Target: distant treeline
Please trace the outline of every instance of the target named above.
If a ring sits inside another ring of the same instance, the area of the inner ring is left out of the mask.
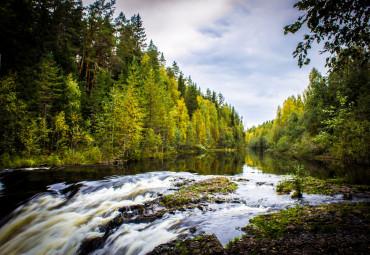
[[[99,0],[85,8],[80,1],[73,0],[35,1],[6,0],[0,3],[0,48],[1,52],[0,87],[0,145],[1,165],[6,166],[32,165],[40,163],[59,164],[134,159],[146,157],[160,157],[166,154],[186,150],[202,150],[210,148],[243,148],[245,144],[245,134],[241,118],[232,106],[225,103],[222,94],[207,90],[204,95],[190,77],[185,77],[175,62],[167,68],[164,56],[151,41],[147,47],[145,31],[139,13],[128,20],[122,12],[114,19],[114,1]]]
[[[369,163],[370,147],[370,98],[369,67],[368,62],[355,61],[348,58],[340,68],[331,69],[328,77],[324,77],[314,68],[309,77],[310,83],[305,92],[301,95],[289,97],[284,103],[282,107],[278,107],[276,118],[257,127],[250,128],[246,133],[246,141],[249,147],[254,148],[267,149],[274,152],[308,156],[323,156],[345,162]]]

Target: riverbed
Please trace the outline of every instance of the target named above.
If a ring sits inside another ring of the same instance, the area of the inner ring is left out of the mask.
[[[222,203],[210,202],[204,205],[205,210],[197,207],[185,210],[179,210],[172,214],[168,213],[156,220],[149,222],[120,224],[106,239],[103,245],[91,254],[144,254],[151,251],[157,246],[175,239],[180,236],[195,236],[199,234],[215,234],[223,245],[243,234],[241,228],[248,224],[248,220],[260,214],[272,212],[302,204],[317,205],[344,201],[341,195],[328,196],[304,194],[302,200],[294,200],[288,195],[276,195],[275,189],[278,182],[288,174],[297,162],[288,162],[281,168],[277,162],[270,159],[264,161],[255,155],[235,153],[220,153],[216,154],[181,157],[173,160],[151,160],[117,166],[94,166],[47,168],[7,169],[0,172],[0,201],[3,205],[0,235],[0,254],[77,254],[83,241],[105,235],[101,228],[120,214],[119,208],[128,208],[153,201],[162,196],[173,193],[184,180],[195,182],[218,176],[226,176],[239,186],[234,193],[226,195]],[[323,176],[340,175],[330,170],[314,170]],[[312,171],[314,162],[304,166]],[[352,201],[361,201],[365,199],[354,196]]]

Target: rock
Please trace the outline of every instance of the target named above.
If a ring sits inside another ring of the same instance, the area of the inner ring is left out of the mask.
[[[350,193],[344,193],[342,198],[345,200],[349,200],[352,199],[352,194]]]
[[[218,204],[225,203],[228,201],[225,199],[215,199],[214,202]]]
[[[189,228],[189,232],[191,233],[195,233],[197,229],[195,225],[194,227]]]
[[[219,241],[215,235],[199,235],[194,238],[186,239],[184,240],[179,238],[174,241],[161,245],[155,248],[152,252],[148,253],[148,255],[153,255],[166,254],[170,255],[187,254],[203,254],[222,255],[226,254],[224,248]]]
[[[105,239],[102,237],[98,237],[90,239],[89,239],[82,242],[77,253],[79,255],[87,255],[91,253],[93,251],[100,248],[104,245]]]
[[[249,181],[249,179],[241,178],[238,178],[234,180],[238,181]]]

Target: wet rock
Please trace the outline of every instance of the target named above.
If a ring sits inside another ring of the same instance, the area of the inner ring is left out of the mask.
[[[78,184],[73,184],[62,190],[61,189],[61,193],[65,195],[68,200],[69,200],[73,197],[78,193],[80,189],[83,185],[82,183],[76,183]]]
[[[98,227],[100,232],[104,234],[100,237],[84,240],[81,244],[79,249],[77,253],[80,255],[88,254],[104,246],[104,244],[108,237],[115,232],[117,228],[123,224],[134,223],[138,224],[141,223],[150,223],[154,221],[163,217],[167,213],[174,213],[174,211],[170,209],[165,209],[154,211],[154,207],[156,207],[159,202],[155,200],[148,203],[130,206],[126,206],[119,209],[120,214],[106,224]]]
[[[103,247],[105,240],[103,237],[98,237],[94,238],[86,240],[81,244],[77,253],[79,255],[87,255],[96,250],[102,247]]]
[[[261,186],[266,184],[266,182],[256,182],[256,186]]]
[[[218,204],[225,203],[228,201],[225,199],[215,199],[214,202]]]
[[[189,228],[189,232],[191,233],[195,233],[197,230],[196,226]]]
[[[234,180],[239,181],[244,182],[242,181],[246,182],[250,180],[248,179],[242,178],[238,178]]]
[[[215,235],[199,235],[194,238],[186,239],[184,240],[180,239],[176,239],[176,240],[159,246],[155,248],[152,252],[148,253],[148,255],[154,255],[165,254],[170,255],[187,254],[191,255],[194,254],[207,254],[222,255],[226,254],[224,248],[219,241]]]
[[[345,200],[349,200],[352,199],[352,194],[350,193],[344,193],[343,196],[344,201]]]
[[[203,207],[205,206],[199,205],[197,207],[200,211],[204,212],[207,211],[207,208]]]
[[[269,186],[274,186],[274,184],[273,183],[261,182],[256,182],[256,186],[268,185]]]

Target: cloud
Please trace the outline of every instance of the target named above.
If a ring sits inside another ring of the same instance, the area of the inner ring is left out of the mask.
[[[208,24],[222,17],[232,9],[235,3],[239,2],[239,0],[182,0],[126,0],[124,1],[117,1],[117,10],[122,11],[128,16],[138,13],[142,16],[143,24],[146,29],[147,37],[153,40],[154,42],[171,62],[195,51],[203,50],[207,49],[210,40],[212,40],[212,36],[203,33],[198,29],[205,24]]]

